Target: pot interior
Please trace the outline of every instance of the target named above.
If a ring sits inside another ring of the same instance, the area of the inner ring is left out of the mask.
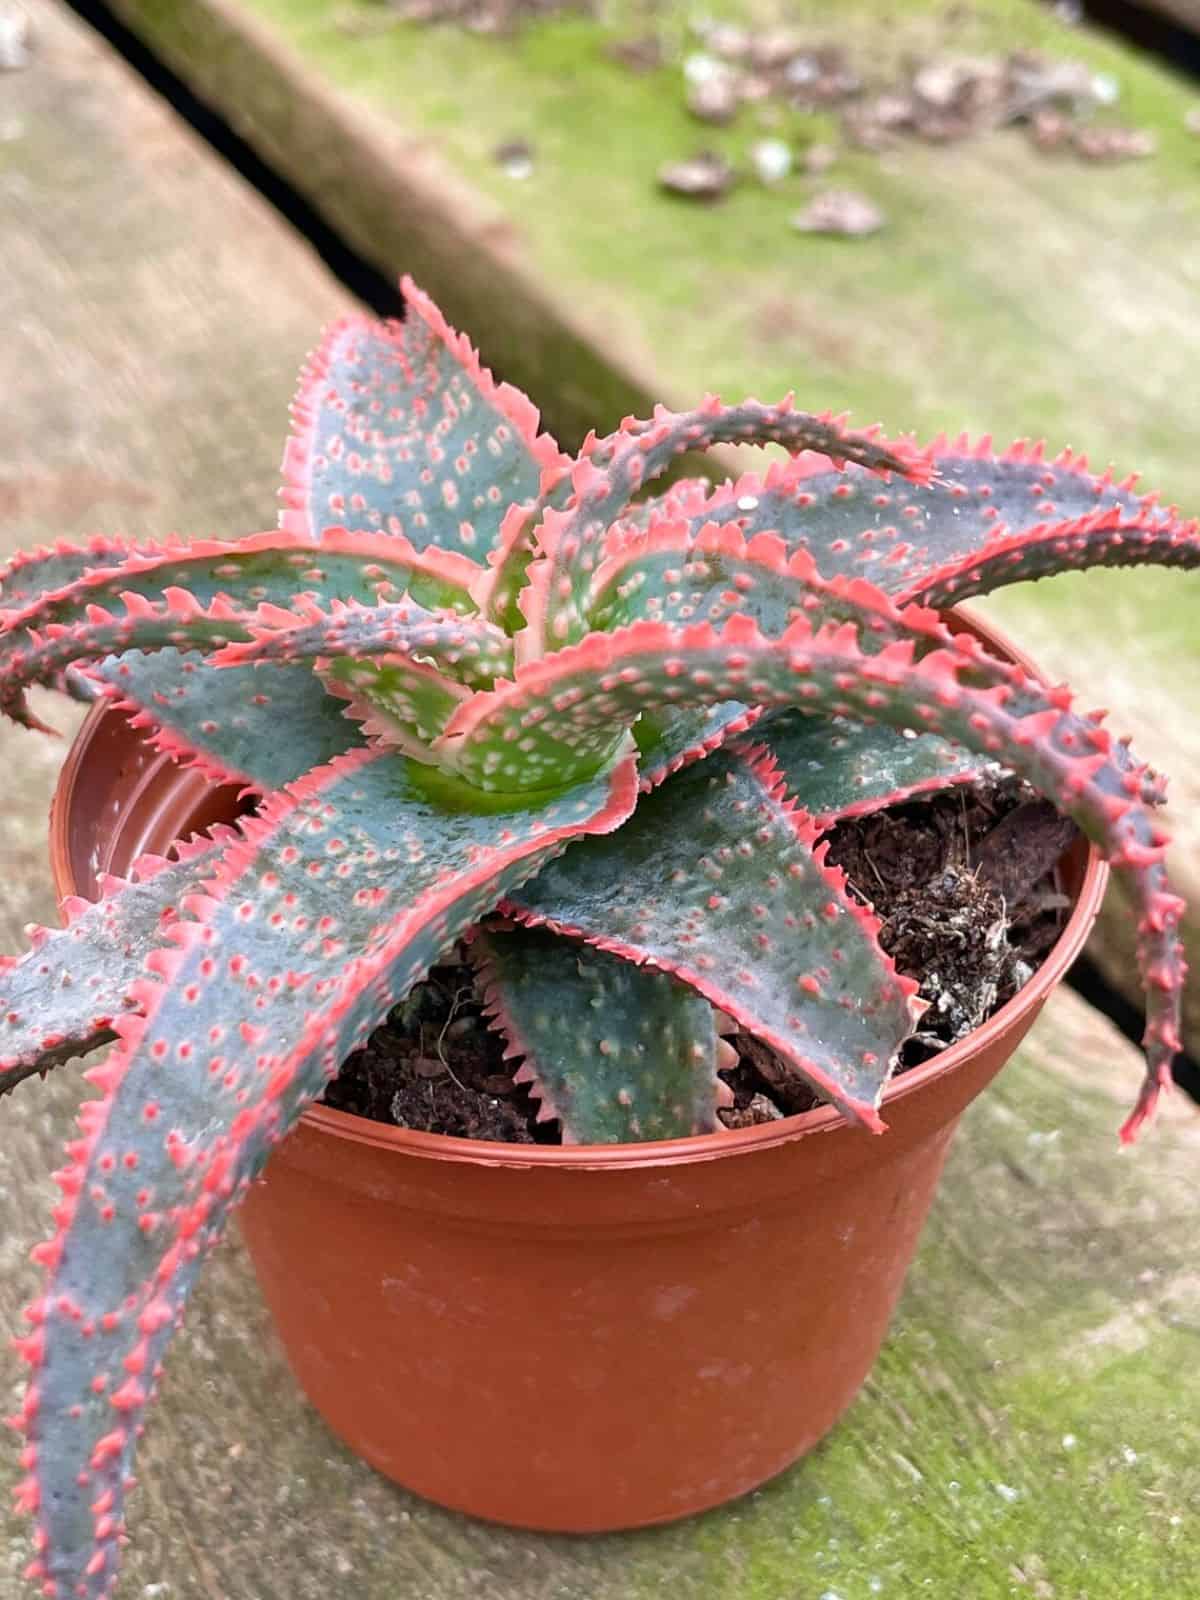
[[[73,893],[92,900],[99,896],[101,874],[125,876],[136,859],[147,853],[171,855],[173,843],[222,823],[230,823],[253,809],[253,798],[233,784],[215,784],[197,768],[185,768],[153,747],[145,736],[131,726],[130,716],[110,707],[90,717],[64,768],[51,813],[51,851],[56,882],[61,894]]]

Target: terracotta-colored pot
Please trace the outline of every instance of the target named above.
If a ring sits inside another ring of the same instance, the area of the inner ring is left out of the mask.
[[[532,1147],[476,1142],[391,1128],[318,1105],[278,1151],[241,1212],[245,1239],[296,1377],[329,1426],[381,1472],[441,1504],[509,1524],[558,1531],[610,1530],[666,1521],[716,1505],[755,1487],[813,1448],[855,1397],[882,1343],[960,1114],[1009,1058],[1081,947],[1099,908],[1107,872],[1095,852],[1078,845],[1063,864],[1076,904],[1060,940],[1024,990],[968,1039],[894,1082],[884,1097],[888,1134],[877,1138],[850,1127],[832,1108],[725,1135],[616,1147]],[[123,871],[142,849],[163,850],[182,829],[235,813],[233,791],[215,791],[150,751],[121,715],[104,709],[90,717],[65,766],[52,817],[53,860],[60,892],[93,893],[98,870]]]

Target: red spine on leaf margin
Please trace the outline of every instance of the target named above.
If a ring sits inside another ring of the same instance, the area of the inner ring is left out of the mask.
[[[130,727],[140,732],[155,751],[168,757],[183,769],[192,769],[216,786],[238,785],[244,794],[258,794],[261,786],[247,774],[217,760],[214,755],[190,744],[176,732],[160,723],[153,710],[132,697],[127,690],[85,669],[80,669],[82,675],[113,708],[128,717]]]
[[[267,530],[235,540],[201,539],[155,546],[140,544],[116,565],[94,568],[69,585],[40,594],[35,600],[12,610],[0,611],[0,628],[35,625],[38,615],[65,601],[82,604],[93,589],[110,589],[124,577],[139,577],[173,563],[229,557],[232,563],[244,556],[262,553],[295,553],[297,570],[296,595],[322,589],[320,578],[305,583],[305,570],[322,553],[360,558],[368,568],[375,565],[381,570],[367,574],[382,587],[388,587],[388,570],[400,568],[444,582],[468,595],[482,569],[467,556],[434,548],[419,552],[403,537],[330,526],[314,541],[304,540],[288,530]],[[407,580],[398,575],[398,582],[407,589]]]
[[[561,1111],[554,1102],[534,1068],[535,1053],[505,1005],[493,962],[479,951],[473,940],[469,940],[469,947],[476,974],[476,984],[483,1002],[483,1014],[489,1027],[506,1041],[501,1060],[522,1062],[513,1073],[514,1082],[528,1087],[532,1099],[539,1103],[535,1119],[539,1123],[558,1121],[563,1129],[562,1136],[564,1144],[572,1142],[563,1121]]]
[[[425,324],[458,359],[485,402],[503,415],[514,427],[543,474],[561,472],[571,461],[549,433],[539,433],[540,414],[537,408],[522,391],[507,383],[497,383],[490,370],[482,365],[478,354],[467,336],[452,329],[429,295],[419,288],[407,273],[399,281],[408,314],[416,313]]]
[[[521,1062],[513,1074],[513,1082],[527,1087],[531,1098],[538,1103],[535,1122],[559,1121],[562,1143],[566,1145],[579,1143],[536,1069],[536,1054],[505,1004],[500,984],[491,958],[477,951],[473,936],[468,942],[476,975],[476,984],[483,1001],[483,1014],[489,1027],[506,1041],[501,1060]],[[736,1066],[739,1058],[736,1051],[724,1039],[717,1039],[716,1059],[718,1071]],[[718,1107],[728,1107],[734,1104],[734,1094],[728,1084],[718,1077],[715,1086],[715,1102]],[[491,926],[497,930],[514,926],[512,922],[493,919]],[[728,1131],[718,1118],[713,1133],[718,1135]],[[609,947],[612,954],[623,953]],[[589,941],[596,948],[600,947],[596,941]]]
[[[324,388],[330,380],[335,350],[343,339],[358,333],[385,340],[401,352],[405,339],[404,323],[396,320],[378,320],[362,314],[343,317],[328,327],[303,368],[291,412],[291,431],[283,453],[280,527],[308,540],[317,536],[309,514],[312,455]],[[417,316],[457,361],[485,404],[502,415],[513,427],[544,474],[561,471],[568,461],[549,434],[538,432],[540,417],[536,408],[523,393],[507,383],[497,383],[489,370],[483,366],[468,337],[453,330],[432,300],[406,274],[400,281],[408,316]]]
[[[770,752],[760,744],[731,745],[763,789],[765,798],[776,806],[799,843],[810,851],[817,870],[830,893],[877,944],[880,919],[846,892],[846,874],[826,862],[828,844],[820,842],[820,830],[812,818],[788,796],[784,780]],[[797,1059],[790,1043],[761,1026],[717,981],[681,962],[665,962],[655,959],[649,963],[669,972],[699,992],[716,1008],[781,1052],[786,1058]],[[643,951],[619,939],[593,934],[574,924],[540,915],[511,903],[504,903],[504,912],[525,926],[543,926],[638,964],[647,960]],[[877,1134],[887,1128],[873,1105],[847,1097],[820,1066],[803,1057],[803,1070],[830,1100],[839,1100],[862,1126]],[[897,972],[892,958],[880,952],[885,972],[892,976],[915,1024],[927,1006],[917,999],[918,984]]]

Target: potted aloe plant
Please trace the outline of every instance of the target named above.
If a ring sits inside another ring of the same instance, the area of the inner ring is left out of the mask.
[[[959,1111],[1001,1065],[1083,938],[1107,859],[1135,896],[1147,1003],[1147,1075],[1122,1136],[1131,1137],[1170,1081],[1183,965],[1155,810],[1162,783],[1063,690],[943,613],[963,597],[1066,568],[1200,560],[1196,527],[1069,454],[885,441],[784,404],[661,410],[567,456],[410,282],[402,325],[350,318],[331,329],[304,375],[287,450],[280,529],[236,540],[62,544],[15,558],[3,576],[0,705],[36,728],[25,691],[37,682],[102,696],[55,813],[62,858],[108,862],[120,878],[62,866],[67,921],[0,972],[0,1090],[114,1039],[68,1149],[52,1236],[34,1250],[47,1275],[20,1346],[29,1365],[18,1497],[34,1517],[33,1577],[47,1595],[98,1600],[113,1590],[133,1453],[170,1338],[205,1254],[243,1199],[250,1247],[297,1373],[332,1424],[386,1471],[450,1504],[538,1527],[615,1527],[677,1516],[750,1487],[809,1447],[853,1396],[881,1340]],[[1033,981],[969,1041],[892,1084],[893,1066],[923,1007],[822,843],[834,818],[972,777],[982,762],[1003,764],[1051,800],[1091,841],[1067,935]],[[316,1103],[341,1066],[438,961],[465,938],[485,1005],[564,1144],[512,1148],[384,1128]],[[253,809],[165,853],[202,809],[197,799],[137,863],[121,824],[87,816],[85,787],[112,778],[112,729],[171,759],[167,784],[235,785]],[[732,1029],[766,1043],[824,1102],[809,1114],[729,1132],[721,1118]],[[737,441],[783,444],[789,460],[714,489],[695,480],[644,493],[683,454]],[[500,1385],[486,1386],[478,1357],[499,1352]],[[570,1439],[544,1413],[568,1406]]]

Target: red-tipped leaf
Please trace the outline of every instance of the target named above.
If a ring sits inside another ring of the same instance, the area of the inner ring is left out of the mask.
[[[293,426],[284,457],[281,526],[303,538],[315,538],[327,525],[347,523],[410,540],[417,549],[436,547],[482,560],[495,543],[507,508],[536,496],[543,472],[560,468],[567,461],[549,435],[539,432],[538,412],[522,393],[493,379],[466,338],[452,331],[430,299],[405,277],[406,316],[403,322],[377,322],[363,316],[350,316],[330,327],[304,370],[292,410]]]

